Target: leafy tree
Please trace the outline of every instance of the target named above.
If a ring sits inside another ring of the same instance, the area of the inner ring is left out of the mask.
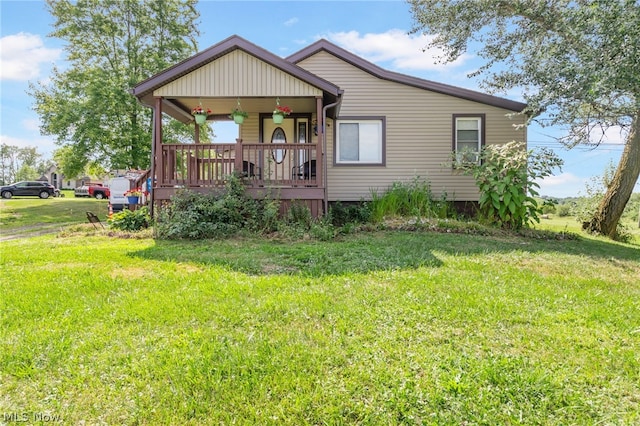
[[[17,172],[15,181],[36,180],[39,176],[37,169],[27,164],[23,164]]]
[[[56,149],[53,155],[54,162],[57,166],[58,171],[65,176],[72,178],[77,178],[86,175],[98,178],[105,176],[107,174],[107,170],[98,162],[94,160],[90,160],[87,162],[85,158],[77,156],[77,150],[74,150],[72,145],[66,145],[57,149]]]
[[[195,37],[199,34],[195,24],[199,15],[195,7],[196,0],[77,0],[47,0],[47,7],[55,19],[54,30],[50,35],[66,40],[69,66],[66,70],[54,68],[49,84],[30,84],[30,93],[35,99],[35,110],[41,115],[41,133],[54,136],[63,148],[57,157],[65,157],[63,172],[69,176],[77,175],[92,161],[114,168],[148,168],[150,159],[152,118],[150,110],[137,103],[136,99],[128,93],[129,89],[139,82],[194,53],[196,49]],[[186,126],[174,124],[164,129],[167,137],[183,138],[189,130]]]
[[[570,131],[561,141],[570,146],[580,143],[593,143],[590,138],[600,129],[618,126],[627,131],[625,148],[611,184],[593,216],[584,226],[587,230],[614,237],[617,224],[640,173],[640,62],[640,4],[635,0],[409,0],[415,23],[414,32],[422,31],[436,35],[430,45],[445,49],[442,61],[453,61],[467,51],[469,46],[478,44],[478,55],[486,62],[474,75],[483,75],[483,87],[491,91],[506,91],[513,88],[522,88],[528,105],[524,113],[542,124],[567,127]]]
[[[55,150],[53,155],[54,161],[57,165],[59,172],[65,176],[72,178],[78,177],[84,173],[88,159],[75,147],[71,145],[65,145]]]

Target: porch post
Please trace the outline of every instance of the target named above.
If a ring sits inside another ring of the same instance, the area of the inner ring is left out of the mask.
[[[195,156],[189,153],[188,171],[189,181],[193,183],[200,180],[200,172],[198,164],[199,152],[198,145],[200,145],[200,125],[194,121],[194,141],[196,145],[194,152]]]
[[[158,181],[158,185],[159,184],[164,181],[164,171],[165,165],[163,164],[162,141],[162,97],[155,97],[156,108],[155,121],[154,125],[155,133],[156,161],[156,172]]]
[[[150,212],[153,218],[153,214],[155,199],[155,190],[163,179],[162,148],[162,97],[155,97],[155,106],[153,116],[153,147],[151,179],[151,210]]]
[[[243,173],[243,154],[242,141],[241,137],[236,139],[235,158],[234,166],[235,170],[239,173]]]

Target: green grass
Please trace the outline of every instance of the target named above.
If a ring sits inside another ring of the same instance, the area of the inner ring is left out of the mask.
[[[56,225],[87,222],[86,212],[90,211],[99,216],[101,220],[106,220],[108,212],[108,201],[89,198],[73,198],[73,191],[63,191],[66,197],[42,199],[35,197],[15,197],[8,200],[0,199],[0,234],[17,233],[27,230],[31,231]]]
[[[3,413],[49,413],[61,416],[65,424],[334,424],[601,424],[632,425],[640,421],[640,246],[599,239],[551,240],[499,235],[487,236],[402,231],[355,234],[333,242],[273,241],[249,238],[220,241],[171,242],[109,238],[103,235],[48,236],[2,242],[0,400]]]
[[[567,216],[561,217],[552,213],[547,219],[541,219],[539,224],[535,224],[534,228],[546,230],[550,230],[556,232],[569,232],[580,235],[585,235],[581,228],[581,225],[574,216]],[[631,244],[640,245],[640,227],[638,227],[638,221],[634,219],[629,219],[624,217],[620,220],[625,233],[626,233],[631,237]]]

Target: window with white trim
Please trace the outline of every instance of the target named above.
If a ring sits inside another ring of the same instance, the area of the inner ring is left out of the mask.
[[[462,163],[473,163],[478,162],[480,152],[484,143],[483,138],[483,116],[454,116],[455,129],[454,130],[454,150],[456,154],[456,161]]]
[[[383,121],[380,119],[355,120],[353,119],[337,120],[336,133],[336,164],[383,164]]]

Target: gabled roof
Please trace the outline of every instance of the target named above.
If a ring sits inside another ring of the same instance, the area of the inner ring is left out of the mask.
[[[155,89],[159,88],[222,56],[237,49],[242,50],[279,69],[305,82],[322,90],[328,94],[337,97],[342,93],[341,89],[335,85],[300,67],[236,35],[234,35],[222,41],[163,71],[137,84],[130,92],[141,100],[152,101],[149,97]]]
[[[296,64],[313,55],[321,51],[324,51],[378,78],[427,90],[464,99],[502,108],[517,112],[523,111],[527,104],[502,98],[475,91],[454,86],[435,82],[387,70],[380,67],[324,39],[322,39],[287,57],[286,60]]]

